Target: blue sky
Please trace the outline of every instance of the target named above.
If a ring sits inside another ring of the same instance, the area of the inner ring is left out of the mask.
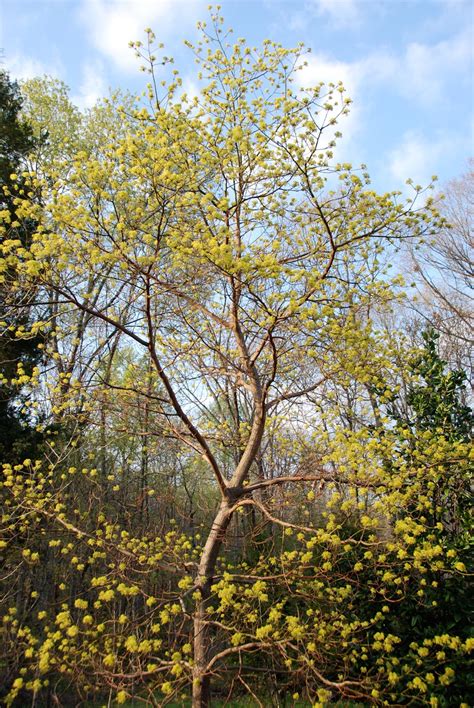
[[[350,116],[339,125],[343,135],[336,157],[354,164],[366,163],[378,189],[399,188],[409,176],[424,185],[436,173],[442,182],[462,174],[473,151],[474,29],[474,3],[469,0],[221,0],[222,12],[237,37],[244,36],[254,45],[268,37],[290,47],[301,41],[312,48],[304,84],[342,80],[354,102]],[[174,56],[185,81],[192,82],[193,62],[181,40],[194,37],[196,21],[208,18],[208,1],[189,0],[0,0],[1,44],[4,51],[3,65],[13,77],[24,78],[46,73],[64,80],[70,87],[73,100],[86,109],[111,88],[125,88],[140,92],[145,81],[127,41],[143,38],[143,29],[150,25],[159,39],[165,42],[167,52]]]

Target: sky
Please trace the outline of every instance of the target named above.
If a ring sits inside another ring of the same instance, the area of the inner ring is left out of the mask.
[[[466,171],[468,158],[474,156],[474,2],[470,0],[220,0],[221,12],[237,37],[244,37],[256,47],[267,37],[289,47],[301,42],[312,49],[305,72],[305,84],[342,80],[353,102],[351,113],[339,126],[343,136],[337,149],[338,160],[367,165],[376,188],[383,190],[402,188],[409,177],[425,186],[436,173],[442,184]],[[127,46],[130,40],[144,39],[144,28],[151,27],[175,60],[185,83],[192,84],[195,65],[182,40],[196,38],[196,22],[209,19],[208,1],[196,0],[0,0],[0,46],[3,50],[3,66],[13,78],[23,79],[46,74],[62,79],[70,88],[72,100],[84,110],[117,87],[140,92],[147,81],[132,50]]]

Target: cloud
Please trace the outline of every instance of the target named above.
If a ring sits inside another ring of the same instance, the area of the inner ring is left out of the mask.
[[[196,97],[199,98],[201,94],[201,90],[199,85],[196,81],[194,77],[190,75],[183,76],[183,81],[181,89],[180,94],[186,94],[189,102],[192,102]]]
[[[448,40],[444,40],[432,45],[413,43],[408,45],[399,65],[398,82],[402,92],[424,103],[432,103],[443,99],[445,87],[448,76],[452,76],[455,72],[459,72],[459,76],[466,72],[472,76],[473,66],[473,53],[471,32],[466,31],[458,34]]]
[[[361,79],[361,74],[357,63],[351,63],[335,60],[323,54],[310,55],[307,65],[300,73],[298,80],[302,86],[315,86],[319,82],[338,84],[341,80],[346,90],[345,96],[352,98],[357,94]],[[360,105],[355,104],[350,107],[350,113],[341,119],[341,124],[335,128],[343,133],[344,146],[346,151],[349,142],[353,140],[359,124]]]
[[[328,18],[331,23],[337,27],[346,27],[350,25],[359,24],[361,19],[360,4],[359,0],[312,0],[312,4],[317,14]]]
[[[82,69],[82,80],[77,94],[72,97],[73,103],[83,110],[93,107],[99,99],[104,97],[107,91],[107,88],[102,65],[97,63],[85,63]]]
[[[437,167],[441,164],[443,155],[449,153],[461,146],[462,138],[447,133],[435,140],[425,138],[415,131],[407,131],[402,137],[400,144],[388,154],[388,171],[391,177],[399,184],[404,182],[411,177],[415,183],[425,186],[430,183],[432,175],[436,173]]]
[[[139,39],[143,41],[145,27],[151,26],[160,41],[175,25],[182,24],[183,18],[189,16],[189,10],[196,8],[201,0],[82,0],[79,17],[87,32],[91,43],[105,56],[116,64],[121,70],[136,72],[139,63],[136,58],[133,50],[129,48],[128,43]]]
[[[59,78],[62,73],[61,68],[57,65],[48,65],[36,59],[18,53],[6,58],[5,67],[7,71],[13,79],[22,80],[27,80],[38,76],[47,75]]]
[[[336,83],[342,81],[349,95],[354,98],[362,84],[371,84],[375,85],[393,79],[398,69],[398,63],[395,57],[383,52],[374,52],[352,62],[346,62],[333,59],[327,55],[320,53],[310,55],[308,65],[302,72],[317,82],[322,81]]]
[[[474,57],[470,34],[466,31],[435,44],[409,43],[401,54],[391,53],[385,50],[373,52],[351,63],[340,62],[323,55],[317,55],[310,63],[313,72],[321,74],[321,80],[326,80],[326,75],[333,81],[338,78],[344,82],[349,92],[358,89],[362,83],[376,85],[382,83],[388,84],[400,94],[417,99],[421,103],[433,103],[444,99],[446,86],[456,71],[459,79],[463,74],[467,77],[472,76]]]
[[[446,93],[453,87],[453,75],[457,80],[457,85],[462,84],[463,76],[468,83],[473,71],[473,54],[469,33],[466,31],[433,45],[416,43],[409,44],[398,54],[385,50],[373,52],[352,62],[340,61],[322,53],[311,56],[299,79],[300,84],[307,86],[316,84],[322,81],[326,83],[342,81],[350,98],[354,100],[349,116],[341,122],[345,150],[357,134],[364,116],[366,97],[370,96],[371,91],[383,89],[386,95],[397,94],[424,106],[435,106],[446,100]],[[413,152],[414,144],[410,143]]]
[[[375,84],[385,80],[393,74],[395,61],[384,55],[375,53],[354,62],[347,62],[336,60],[323,53],[310,55],[307,65],[300,73],[297,81],[303,86],[314,86],[320,82],[337,84],[341,81],[346,91],[345,96],[350,97],[353,101],[348,115],[341,118],[340,124],[336,127],[343,135],[338,148],[343,146],[345,155],[349,155],[349,159],[354,159],[351,153],[355,150],[355,142],[366,111],[365,102],[360,98],[366,94],[367,85],[371,83]]]

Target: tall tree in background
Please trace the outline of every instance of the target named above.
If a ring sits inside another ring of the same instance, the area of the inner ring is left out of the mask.
[[[4,262],[0,276],[0,383],[0,459],[7,460],[30,455],[38,438],[28,421],[29,417],[22,406],[22,385],[28,381],[34,367],[39,362],[38,338],[33,335],[27,338],[15,336],[15,331],[28,328],[30,318],[31,288],[14,294],[5,282],[13,277],[14,265]],[[0,234],[0,242],[15,241],[25,247],[30,245],[35,226],[34,220],[27,219],[20,223],[16,221],[14,196],[9,189],[12,177],[20,187],[23,179],[18,175],[25,167],[26,159],[36,145],[31,126],[21,118],[22,99],[17,82],[11,81],[7,73],[2,71],[0,75],[0,182],[1,186],[0,203],[4,225]]]
[[[441,333],[440,343],[442,354],[450,363],[453,368],[462,368],[468,372],[468,377],[472,384],[474,362],[472,356],[472,348],[474,341],[474,298],[473,294],[474,272],[474,160],[471,159],[467,170],[460,178],[449,181],[444,190],[444,199],[439,206],[447,222],[436,236],[417,250],[411,249],[411,263],[413,276],[418,286],[419,296],[416,309],[423,322],[422,329],[427,321]]]

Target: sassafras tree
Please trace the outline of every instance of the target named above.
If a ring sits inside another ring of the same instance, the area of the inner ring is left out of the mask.
[[[148,30],[146,46],[134,44],[150,77],[146,95],[127,105],[108,105],[120,127],[91,151],[78,150],[64,175],[56,167],[42,184],[43,204],[32,205],[12,183],[17,219],[34,219],[38,227],[28,248],[4,228],[3,255],[19,272],[13,287],[24,288],[32,279],[55,297],[54,335],[67,340],[71,317],[85,318],[89,329],[80,333],[89,348],[113,341],[115,349],[136,352],[141,364],[120,376],[112,365],[104,376],[104,360],[87,360],[87,384],[69,371],[68,393],[56,405],[63,416],[74,414],[76,396],[87,402],[80,410],[84,425],[96,421],[97,406],[114,406],[114,422],[140,400],[149,431],[159,434],[202,482],[200,489],[215,495],[216,505],[205,522],[203,538],[190,538],[173,527],[140,537],[117,521],[111,500],[91,519],[78,501],[75,509],[68,504],[68,487],[79,471],[67,463],[69,449],[44,463],[27,461],[5,471],[12,526],[48,523],[61,529],[48,546],[73,559],[67,573],[81,572],[85,590],[61,603],[54,614],[42,609],[37,617],[44,629],[16,628],[14,612],[7,615],[7,625],[31,664],[15,681],[8,701],[13,702],[25,686],[35,693],[50,670],[72,677],[83,694],[108,686],[121,704],[137,687],[154,706],[190,687],[194,707],[209,705],[212,678],[256,695],[258,684],[247,676],[246,657],[257,655],[263,666],[277,665],[282,676],[294,671],[306,695],[323,703],[331,694],[377,701],[401,680],[404,691],[422,691],[414,660],[400,677],[395,662],[378,660],[402,641],[392,632],[375,632],[393,603],[400,602],[412,576],[391,565],[412,558],[409,540],[425,533],[424,522],[397,517],[409,494],[407,478],[423,474],[423,462],[409,470],[400,451],[400,476],[391,479],[384,463],[397,439],[375,434],[371,428],[341,432],[330,410],[323,424],[312,408],[321,386],[330,380],[343,385],[353,377],[378,387],[390,362],[385,342],[361,314],[369,306],[382,308],[394,296],[387,276],[377,277],[379,255],[391,244],[431,234],[438,222],[435,209],[416,189],[406,202],[398,192],[376,194],[367,175],[333,159],[336,126],[351,104],[342,85],[304,87],[304,47],[289,50],[269,41],[257,49],[223,35],[222,18],[213,15],[211,31],[201,24],[201,41],[189,47],[198,62],[200,90],[196,97],[186,96],[172,64],[153,55],[154,34]],[[249,512],[277,531],[265,541],[270,551],[247,563],[229,544]],[[362,587],[369,573],[375,606],[352,619],[351,584]],[[84,500],[100,493],[96,468],[85,464],[80,487]],[[417,567],[434,559],[445,568],[445,550],[423,536],[423,553]],[[334,669],[329,658],[341,639],[355,647]],[[35,565],[40,553],[25,548],[24,563]],[[288,466],[274,475],[275,450]],[[290,503],[305,509],[303,521],[291,513]],[[394,539],[386,553],[387,528],[395,525]],[[35,189],[38,178],[25,176]]]

